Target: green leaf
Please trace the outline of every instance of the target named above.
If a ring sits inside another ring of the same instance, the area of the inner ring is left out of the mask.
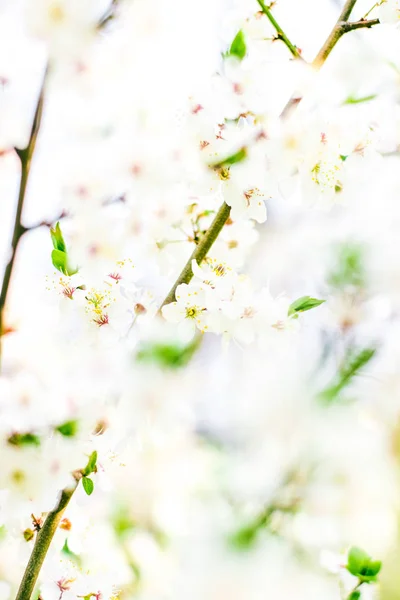
[[[131,533],[135,528],[135,524],[131,518],[130,518],[128,509],[123,507],[119,507],[115,512],[112,519],[112,523],[116,534],[119,538],[124,538],[126,535]]]
[[[91,495],[94,489],[94,484],[92,480],[88,477],[84,476],[82,479],[82,481],[83,487],[87,495]]]
[[[378,96],[375,94],[365,96],[361,97],[357,97],[349,96],[344,102],[344,104],[356,104],[368,102],[376,98]]]
[[[54,249],[51,254],[52,262],[54,267],[58,270],[65,275],[70,276],[76,274],[79,270],[71,267],[68,262],[68,257],[67,253],[57,249]]]
[[[334,379],[333,383],[329,385],[326,389],[321,392],[320,399],[325,402],[330,403],[335,400],[342,390],[350,384],[353,379],[372,359],[376,352],[376,348],[366,348],[359,350],[350,350],[345,358],[344,363],[339,370]]]
[[[54,267],[65,275],[70,276],[78,272],[78,269],[72,267],[69,263],[67,251],[66,246],[61,230],[59,222],[57,222],[56,226],[50,229],[50,234],[54,249],[53,250],[51,256]]]
[[[78,427],[78,421],[76,420],[70,420],[56,427],[55,430],[61,434],[66,437],[72,437],[76,435]]]
[[[149,343],[142,346],[139,350],[136,356],[137,361],[145,363],[154,364],[164,368],[176,369],[186,366],[189,362],[199,345],[201,338],[196,337],[187,345],[168,343]]]
[[[68,540],[66,537],[63,547],[61,551],[68,559],[75,563],[79,566],[81,566],[82,560],[80,556],[71,551],[68,545]]]
[[[251,525],[246,527],[241,528],[230,537],[230,543],[238,550],[246,550],[253,546],[256,540],[258,533],[258,528],[252,527]]]
[[[368,565],[364,567],[361,574],[364,576],[370,577],[374,577],[380,572],[382,565],[381,561],[375,561],[369,560]]]
[[[244,34],[242,30],[239,30],[231,44],[228,54],[228,56],[233,56],[241,61],[246,56],[247,48]]]
[[[321,305],[326,300],[321,300],[307,296],[302,296],[290,304],[288,311],[288,315],[290,316],[295,314],[299,312],[304,312],[312,309]]]
[[[247,158],[247,147],[242,147],[235,153],[215,163],[209,164],[210,168],[215,169],[221,169],[219,168],[230,166],[236,163],[239,163]]]
[[[353,546],[355,547],[351,547],[348,553],[348,559],[347,570],[352,574],[356,576],[360,575],[362,570],[368,563],[370,559],[369,555],[365,551],[358,547]]]
[[[64,239],[61,231],[60,224],[58,221],[55,227],[50,229],[50,233],[54,249],[58,250],[62,252],[66,253],[66,247]]]
[[[7,442],[12,445],[20,447],[27,446],[40,446],[40,437],[32,433],[14,433],[8,438]]]
[[[328,283],[333,287],[340,290],[349,286],[357,288],[365,287],[365,272],[363,255],[364,251],[361,245],[354,243],[346,243],[338,246],[336,250],[336,264],[328,276]]]
[[[355,590],[351,592],[347,598],[347,600],[359,600],[361,595],[361,593],[359,590]]]
[[[97,472],[97,465],[96,467],[97,459],[97,451],[93,451],[89,457],[88,463],[87,463],[86,467],[82,470],[82,474],[85,476],[89,475],[94,472]]]
[[[27,542],[31,541],[34,537],[35,533],[32,529],[28,528],[23,531],[23,536],[26,542]]]

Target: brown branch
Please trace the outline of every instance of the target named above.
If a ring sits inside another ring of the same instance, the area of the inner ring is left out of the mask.
[[[372,19],[370,20],[362,19],[358,21],[350,22],[348,20],[355,5],[357,0],[347,0],[342,10],[336,23],[312,63],[312,66],[317,70],[321,68],[337,43],[344,34],[357,29],[364,28],[369,28],[380,23],[379,19]],[[281,113],[281,118],[286,119],[302,100],[302,95],[296,94],[292,96],[285,106]]]
[[[367,20],[366,19],[362,19],[358,21],[350,22],[345,22],[342,24],[343,34],[351,31],[354,30],[362,28],[371,28],[372,26],[380,24],[380,20],[377,18],[373,19]]]
[[[29,175],[32,157],[34,152],[41,123],[46,75],[45,76],[39,96],[36,109],[29,140],[27,147],[21,150],[16,148],[16,152],[20,160],[21,166],[21,175],[17,206],[14,222],[14,226],[11,245],[11,256],[5,270],[0,295],[0,341],[4,328],[3,320],[5,307],[16,256],[18,245],[22,237],[27,230],[23,225],[21,221]]]

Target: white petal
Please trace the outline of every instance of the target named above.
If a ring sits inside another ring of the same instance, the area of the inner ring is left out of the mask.
[[[171,303],[166,305],[162,308],[162,313],[164,318],[168,321],[172,323],[178,323],[182,321],[186,317],[186,313],[185,309],[176,302]]]

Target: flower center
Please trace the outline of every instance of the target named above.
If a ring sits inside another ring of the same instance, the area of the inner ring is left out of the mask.
[[[190,318],[191,319],[195,318],[199,311],[197,307],[194,306],[186,308],[186,318]]]

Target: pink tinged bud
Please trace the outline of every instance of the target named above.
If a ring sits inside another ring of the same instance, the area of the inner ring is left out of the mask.
[[[134,310],[137,315],[146,313],[147,311],[145,307],[142,304],[138,303],[134,305]]]
[[[202,110],[203,110],[203,106],[201,104],[197,104],[192,110],[192,114],[196,114]]]
[[[233,89],[234,93],[238,95],[242,95],[244,91],[242,86],[238,83],[234,83],[233,85]]]
[[[130,169],[130,173],[134,176],[139,176],[142,172],[142,166],[136,163],[132,165]]]

